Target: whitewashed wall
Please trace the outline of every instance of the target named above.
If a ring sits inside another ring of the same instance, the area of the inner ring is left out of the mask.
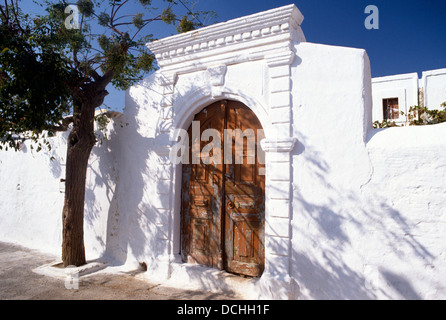
[[[432,126],[379,129],[371,129],[369,120],[363,127],[363,119],[371,115],[370,84],[360,79],[371,77],[367,59],[362,60],[363,51],[301,44],[295,48],[298,56],[303,53],[303,47],[313,53],[302,57],[302,63],[295,66],[293,76],[294,130],[299,142],[293,154],[293,191],[292,258],[290,267],[296,283],[296,295],[303,299],[437,299],[446,297],[445,265],[444,252],[446,246],[441,239],[446,229],[446,124]],[[331,56],[341,55],[346,58],[345,64],[338,60],[338,68],[329,68],[330,61],[325,58],[327,65],[321,62],[329,51]],[[313,77],[319,67],[321,78]]]
[[[363,189],[367,205],[364,211],[367,216],[364,225],[364,238],[367,242],[361,250],[365,252],[364,271],[367,286],[374,289],[372,298],[446,299],[446,261],[444,255],[446,244],[442,239],[446,228],[446,143],[445,139],[446,123],[432,126],[393,128],[371,132],[367,146],[373,169],[373,174],[368,184]]]
[[[293,296],[302,299],[372,299],[437,298],[446,296],[443,270],[445,266],[441,256],[444,247],[441,237],[445,199],[443,178],[446,173],[445,141],[441,139],[446,130],[446,125],[420,128],[398,128],[380,131],[371,129],[371,82],[368,58],[363,50],[300,43],[295,45],[296,59],[292,67],[293,133],[298,139],[292,155],[292,208],[290,272],[293,278]],[[149,120],[158,116],[158,109],[149,106],[160,105],[163,96],[155,75],[130,91],[126,115],[135,122],[126,129],[125,141],[136,141],[127,144],[124,154],[130,158],[122,168],[127,194],[121,194],[121,207],[127,203],[124,211],[129,214],[130,223],[122,224],[130,238],[125,244],[134,261],[145,261],[156,270],[159,257],[168,254],[160,239],[174,240],[179,237],[179,229],[166,229],[166,234],[158,235],[160,225],[168,225],[170,217],[157,216],[159,203],[157,179],[160,158],[155,151],[163,142],[157,140],[156,122]],[[233,66],[230,70],[234,74],[226,85],[237,79],[233,85],[256,101],[265,101],[262,81],[257,76],[244,83],[244,74],[262,73],[261,65],[250,63],[243,66]],[[177,85],[178,98],[194,90],[197,99],[210,93],[205,71],[179,77]],[[419,238],[411,233],[420,228],[419,223],[431,212],[438,212]],[[205,288],[217,288],[224,285],[206,277],[200,284]],[[422,169],[425,154],[435,162],[435,166]],[[196,279],[189,275],[186,283],[178,276],[173,283],[185,285]],[[131,192],[129,186],[135,181],[141,186]],[[133,167],[131,159],[139,159]],[[249,292],[251,298],[257,292]],[[139,226],[150,225],[144,229]]]
[[[399,106],[399,111],[403,112],[407,115],[410,107],[419,105],[418,91],[422,89],[424,101],[423,102],[425,106],[432,110],[436,109],[440,109],[441,104],[446,101],[446,69],[438,69],[423,72],[420,80],[417,73],[412,73],[372,78],[373,98],[373,121],[383,121],[383,99],[394,98],[398,98]],[[396,122],[404,123],[407,119],[401,113]]]
[[[421,83],[424,89],[425,100],[425,104],[428,108],[433,109],[440,109],[440,105],[446,101],[446,67],[445,69],[441,69],[422,72],[422,76]]]
[[[68,131],[49,139],[52,147],[51,151],[44,147],[41,152],[36,152],[36,144],[31,150],[31,144],[28,140],[20,151],[16,152],[12,150],[0,152],[0,241],[16,243],[32,248],[59,255],[61,254],[62,231],[62,211],[64,199],[64,184],[59,181],[65,177],[66,142]],[[115,156],[119,154],[115,128],[120,128],[119,119],[111,122],[106,131],[101,131],[97,131],[97,137],[103,142],[94,147],[89,161],[85,205],[85,219],[84,223],[86,252],[88,260],[93,260],[104,256],[113,233],[113,223],[116,212],[116,192],[117,170]],[[102,139],[105,132],[109,140]]]
[[[418,94],[419,82],[417,73],[411,73],[405,74],[374,78],[372,79],[373,97],[373,121],[383,121],[383,99],[394,98],[398,98],[399,106],[399,111],[408,114],[409,108],[412,106],[418,105]],[[406,120],[406,117],[400,114],[398,121],[402,122]]]

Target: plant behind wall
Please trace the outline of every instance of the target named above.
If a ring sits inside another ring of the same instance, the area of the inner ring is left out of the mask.
[[[376,121],[372,124],[374,128],[381,128],[403,126],[408,125],[412,126],[417,125],[429,125],[441,123],[446,122],[446,101],[440,105],[440,109],[431,110],[424,106],[411,106],[407,115],[401,110],[401,115],[406,117],[405,124],[399,125],[393,121],[386,119],[382,121]]]

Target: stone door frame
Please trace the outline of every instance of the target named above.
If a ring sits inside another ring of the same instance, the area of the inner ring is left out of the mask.
[[[297,54],[293,51],[294,42],[305,41],[300,27],[303,17],[294,5],[290,5],[251,16],[202,29],[201,33],[191,33],[160,40],[147,46],[156,54],[161,69],[157,73],[157,79],[162,95],[157,131],[159,163],[157,178],[159,202],[158,214],[161,218],[158,224],[159,241],[165,241],[165,255],[159,259],[159,264],[164,265],[165,275],[168,279],[175,264],[181,264],[180,250],[181,220],[181,190],[182,164],[174,165],[168,160],[173,141],[178,141],[175,129],[188,129],[195,114],[214,102],[225,99],[238,101],[249,107],[261,122],[266,138],[260,143],[266,155],[265,208],[265,269],[258,283],[265,296],[271,298],[289,298],[292,282],[290,275],[292,186],[291,169],[291,156],[296,140],[292,135],[292,124],[291,67]],[[231,88],[228,84],[228,67],[261,60],[265,71],[267,85],[262,90],[267,90],[263,97],[252,97],[239,88]],[[195,72],[201,72],[209,81],[200,88],[177,88],[178,77]]]

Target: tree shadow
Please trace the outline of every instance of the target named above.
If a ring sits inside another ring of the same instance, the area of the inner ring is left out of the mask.
[[[151,114],[147,113],[149,103],[154,97],[149,98],[148,94],[161,96],[159,92],[154,92],[147,79],[138,84],[144,87],[144,94],[132,98],[138,99],[138,108],[124,110],[124,114],[117,122],[109,140],[114,142],[109,146],[109,151],[115,155],[115,167],[110,168],[107,163],[99,166],[102,177],[112,171],[115,178],[116,184],[110,194],[110,205],[108,213],[104,259],[109,260],[110,265],[121,265],[128,264],[136,268],[142,263],[149,267],[157,264],[156,257],[166,252],[166,241],[155,241],[155,239],[162,237],[159,226],[160,222],[157,205],[151,201],[153,194],[157,192],[156,185],[157,168],[159,164],[157,155],[154,150],[157,133],[156,128],[151,128],[146,120],[160,111],[156,107]],[[151,107],[155,106],[152,102]]]
[[[394,292],[406,299],[415,299],[419,298],[410,281],[410,275],[405,276],[396,271],[384,270],[384,266],[391,268],[389,261],[396,259],[380,260],[381,256],[389,254],[396,257],[403,264],[414,257],[427,263],[433,259],[432,253],[417,239],[410,233],[413,225],[404,214],[389,205],[390,201],[369,188],[365,191],[358,187],[349,187],[330,181],[331,165],[318,151],[311,147],[306,137],[301,135],[293,155],[302,158],[298,163],[305,163],[304,169],[293,166],[293,170],[306,170],[304,174],[294,173],[293,176],[311,181],[313,191],[302,190],[300,181],[296,181],[292,199],[294,209],[292,213],[292,236],[291,273],[299,285],[304,297],[312,299],[360,299],[395,298]],[[372,266],[374,277],[378,279],[373,285],[365,269]],[[319,193],[314,195],[314,190]]]
[[[419,294],[415,290],[411,284],[409,279],[404,276],[397,274],[388,270],[380,270],[382,275],[386,281],[389,286],[391,287],[406,300],[420,300],[421,298]]]

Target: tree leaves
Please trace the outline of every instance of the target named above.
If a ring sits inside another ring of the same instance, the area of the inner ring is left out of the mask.
[[[147,7],[151,5],[152,1],[150,0],[139,0],[139,1],[142,5]]]
[[[197,25],[186,16],[185,16],[179,21],[179,25],[177,29],[177,30],[179,33],[183,33],[194,30],[196,26]]]
[[[26,28],[19,28],[5,20],[0,27],[0,72],[1,76],[0,87],[0,137],[3,144],[8,144],[12,147],[17,148],[17,139],[27,137],[37,137],[44,130],[48,130],[59,123],[65,113],[69,111],[71,104],[71,93],[70,86],[78,80],[78,73],[71,68],[69,63],[64,56],[53,50],[53,46],[46,46],[46,41],[41,40],[48,36],[49,29],[35,28],[31,30],[29,22]],[[23,21],[24,16],[19,17]]]
[[[104,12],[103,12],[98,15],[98,24],[104,27],[108,27],[110,23],[111,19],[110,15],[108,13]]]
[[[76,2],[78,16],[74,15],[72,19],[79,19],[76,28],[67,28],[66,23],[69,16],[66,11],[70,2],[63,0],[45,0],[47,14],[31,19],[16,8],[14,17],[2,17],[0,29],[0,144],[10,142],[12,146],[17,146],[16,140],[39,136],[43,131],[58,128],[65,128],[63,117],[70,113],[76,114],[81,112],[82,101],[103,101],[103,97],[107,94],[105,89],[109,83],[119,89],[125,90],[156,69],[155,56],[145,47],[146,43],[155,39],[147,31],[152,23],[157,22],[175,26],[178,32],[186,32],[194,29],[202,24],[198,18],[202,13],[188,9],[186,0],[179,1],[163,0],[165,7],[160,9],[154,8],[151,0],[134,0],[141,5],[141,12],[129,12],[131,0],[80,0]],[[10,0],[10,5],[17,5]]]
[[[173,12],[171,8],[169,7],[162,12],[161,16],[161,20],[166,23],[168,24],[172,24],[175,22],[176,16]]]
[[[93,1],[89,0],[78,0],[77,3],[77,5],[79,12],[87,18],[93,15],[94,13],[94,5]]]

